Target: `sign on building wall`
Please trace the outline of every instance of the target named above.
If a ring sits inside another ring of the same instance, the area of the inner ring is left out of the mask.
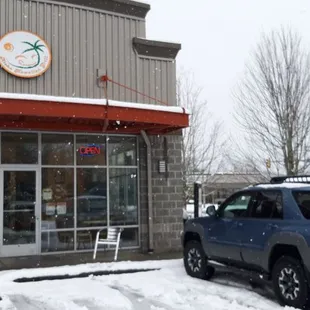
[[[5,34],[0,40],[0,66],[9,73],[15,76],[23,78],[34,78],[40,76],[49,69],[51,63],[52,57],[50,49],[46,42],[36,34],[26,31],[15,31]]]

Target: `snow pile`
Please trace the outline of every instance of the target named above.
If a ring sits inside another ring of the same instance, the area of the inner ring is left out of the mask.
[[[246,282],[235,282],[220,275],[211,282],[195,279],[187,276],[184,270],[182,260],[134,262],[123,262],[104,264],[90,264],[84,265],[34,269],[15,271],[0,272],[0,291],[3,299],[0,303],[0,310],[30,310],[34,309],[59,310],[105,310],[206,310],[272,310],[283,309],[271,300],[251,291]],[[13,278],[26,276],[31,277],[38,275],[53,275],[62,273],[71,274],[81,273],[87,270],[107,270],[142,268],[161,268],[161,270],[141,273],[104,276],[91,276],[87,278],[83,278],[25,283],[12,283]]]
[[[41,268],[31,269],[27,269],[7,271],[0,272],[0,281],[12,281],[18,278],[31,278],[44,276],[67,275],[77,275],[83,273],[87,273],[99,271],[113,271],[117,270],[140,269],[149,269],[168,268],[175,265],[175,260],[159,260],[157,261],[151,261],[133,262],[129,261],[119,262],[103,263],[83,264],[71,266],[70,265],[58,267]]]

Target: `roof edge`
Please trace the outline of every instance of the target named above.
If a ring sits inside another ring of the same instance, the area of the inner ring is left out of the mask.
[[[82,0],[76,1],[78,0],[51,0],[49,1],[54,2],[79,6],[79,7],[92,8],[110,12],[126,15],[145,19],[147,15],[151,8],[150,4],[145,3],[137,1],[127,0]]]
[[[134,48],[138,54],[138,55],[152,57],[165,58],[172,59],[176,59],[176,58],[178,54],[181,49],[181,44],[179,43],[175,43],[160,41],[144,39],[145,38],[134,37],[132,42]]]
[[[19,100],[28,100],[45,102],[66,103],[72,103],[90,105],[101,105],[106,106],[106,99],[92,99],[88,98],[68,97],[57,96],[39,95],[32,94],[14,93],[0,93],[0,104],[2,99]],[[153,104],[139,103],[129,102],[125,102],[113,100],[109,100],[109,106],[130,108],[148,110],[153,110],[165,112],[184,114],[189,114],[189,112],[184,108],[177,106],[168,106]]]

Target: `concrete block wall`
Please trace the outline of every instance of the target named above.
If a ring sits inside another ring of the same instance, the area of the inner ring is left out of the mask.
[[[152,187],[153,195],[154,251],[157,252],[178,250],[181,249],[180,236],[180,231],[183,229],[182,210],[185,204],[183,196],[183,184],[181,159],[182,135],[167,135],[165,136],[154,136],[150,137],[152,148]],[[146,147],[143,141],[140,141],[140,212],[141,234],[141,240],[142,250],[147,250],[148,246],[148,224],[147,201]],[[167,163],[167,173],[159,173],[158,161],[165,160]]]

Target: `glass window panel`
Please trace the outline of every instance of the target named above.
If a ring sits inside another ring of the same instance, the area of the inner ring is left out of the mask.
[[[138,228],[125,228],[122,233],[121,236],[121,247],[131,247],[138,246],[139,244],[139,237]]]
[[[74,206],[73,202],[74,190],[74,169],[66,168],[42,168],[42,219],[41,224],[42,229],[55,229],[74,228]]]
[[[109,190],[110,198],[109,202],[110,206],[110,225],[134,225],[138,224],[138,214],[137,191],[137,168],[113,168],[109,170]]]
[[[77,168],[77,227],[98,227],[107,225],[107,191],[106,168]]]
[[[124,230],[122,231],[120,243],[120,248],[129,247],[134,247],[139,246],[139,231],[137,227],[133,227],[135,228],[124,228]],[[114,249],[115,247],[115,245],[109,245],[109,249]]]
[[[98,165],[105,166],[106,164],[106,136],[86,135],[76,135],[76,147],[77,165],[94,166],[100,166]]]
[[[109,164],[112,166],[135,166],[137,163],[137,156],[136,151],[137,145],[137,141],[136,137],[118,137],[114,136],[108,138],[109,160]]]
[[[77,231],[77,250],[85,250],[89,249],[93,250],[95,245],[96,235],[98,231],[99,230],[84,230],[80,231],[81,230]],[[107,236],[107,230],[105,229],[103,230],[102,230],[99,237],[105,239]],[[103,245],[99,245],[98,247],[98,251],[99,250],[103,248]]]
[[[42,232],[41,235],[41,251],[46,253],[47,252],[68,251],[73,251],[74,249],[74,232],[72,231],[51,231],[49,232]]]
[[[3,175],[4,179],[3,186],[4,190],[3,217],[3,244],[6,245],[31,244],[36,242],[36,234],[35,236],[36,228],[35,206],[36,198],[36,175],[35,171],[4,171]]]
[[[73,135],[47,134],[42,134],[42,165],[74,165],[74,142]]]
[[[220,217],[229,218],[240,218],[247,217],[248,215],[248,211],[253,197],[253,193],[249,192],[245,193],[238,193],[230,198],[220,210],[219,213]]]
[[[3,132],[1,135],[1,158],[2,164],[38,164],[38,135],[35,133],[19,133]]]

